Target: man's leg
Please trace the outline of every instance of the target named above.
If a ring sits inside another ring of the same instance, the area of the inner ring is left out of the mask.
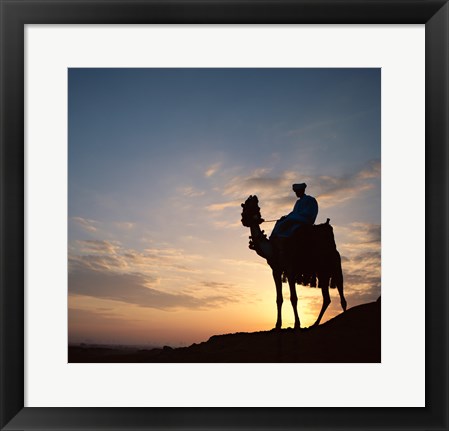
[[[275,236],[270,238],[270,239],[273,243],[275,249],[277,253],[278,259],[278,260],[281,264],[285,264],[286,260],[286,249],[288,238],[284,236]]]

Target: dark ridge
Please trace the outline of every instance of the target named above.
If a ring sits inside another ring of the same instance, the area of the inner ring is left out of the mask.
[[[152,349],[116,349],[109,347],[69,346],[68,358],[70,363],[80,362],[86,363],[249,363],[381,363],[381,305],[380,297],[378,301],[354,307],[317,327],[303,330],[286,329],[248,333],[239,333],[213,336],[206,342],[181,348],[172,348],[168,346]]]

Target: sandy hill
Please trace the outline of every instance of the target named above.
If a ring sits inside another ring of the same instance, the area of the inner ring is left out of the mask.
[[[240,333],[212,336],[208,341],[183,348],[141,349],[124,349],[84,346],[69,346],[69,362],[193,362],[197,363],[212,362],[230,362],[234,363],[271,362],[381,362],[381,305],[379,297],[378,301],[353,307],[318,327],[298,331],[291,329],[274,330],[251,333]]]

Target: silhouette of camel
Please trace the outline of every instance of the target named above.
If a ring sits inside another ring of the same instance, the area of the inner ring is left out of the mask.
[[[338,289],[341,305],[345,312],[347,305],[343,290],[343,276],[340,255],[336,247],[332,227],[329,223],[329,218],[325,224],[302,227],[290,238],[286,242],[282,252],[273,240],[269,240],[260,226],[264,221],[261,215],[257,196],[250,196],[242,205],[243,210],[242,215],[242,224],[250,229],[251,234],[249,248],[255,250],[257,254],[266,259],[271,268],[276,287],[277,319],[275,328],[280,329],[282,325],[281,311],[283,302],[282,289],[282,282],[288,281],[290,292],[290,298],[295,318],[295,329],[300,329],[300,321],[297,310],[297,302],[296,283],[316,287],[316,278],[318,278],[318,287],[321,288],[323,300],[322,308],[316,321],[312,326],[318,326],[331,301],[329,293],[329,287]]]

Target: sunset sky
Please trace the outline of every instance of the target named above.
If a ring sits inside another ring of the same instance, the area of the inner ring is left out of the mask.
[[[265,260],[248,248],[249,230],[241,225],[241,203],[251,194],[258,194],[263,217],[268,221],[291,212],[296,199],[290,185],[296,182],[307,182],[306,193],[316,197],[319,205],[318,224],[330,217],[342,260],[348,307],[378,299],[380,294],[381,150],[380,98],[381,92],[381,69],[69,69],[68,241],[69,273],[68,281],[69,343],[84,343],[181,346],[203,341],[216,334],[268,330],[274,327],[276,316],[275,288],[270,269]],[[298,286],[299,312],[302,326],[312,325],[322,304],[321,290]],[[283,327],[293,326],[294,320],[288,293],[288,284],[284,284]],[[332,301],[323,322],[341,312],[337,290],[331,289]],[[266,223],[262,226],[269,235],[275,223]]]

